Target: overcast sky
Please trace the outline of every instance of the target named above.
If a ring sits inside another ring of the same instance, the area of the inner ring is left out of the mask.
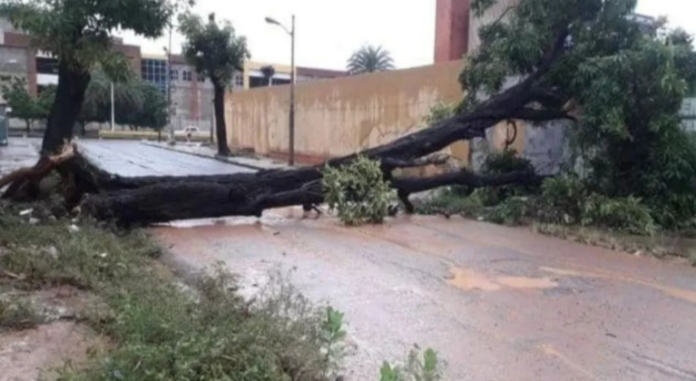
[[[194,11],[203,16],[215,11],[218,19],[226,19],[232,22],[237,31],[248,39],[253,61],[283,64],[289,64],[290,41],[288,36],[279,28],[265,23],[263,18],[270,16],[289,25],[292,12],[297,16],[297,64],[303,66],[344,70],[346,61],[354,50],[367,43],[381,45],[390,51],[399,68],[427,65],[433,62],[435,18],[435,0],[222,0],[197,0]],[[696,35],[696,0],[639,0],[638,12],[655,16],[666,15],[673,26],[681,26]],[[167,39],[147,40],[124,32],[123,37],[127,43],[141,44],[144,54],[163,54],[163,48],[167,43]],[[173,41],[173,52],[179,52],[183,38],[175,34]]]

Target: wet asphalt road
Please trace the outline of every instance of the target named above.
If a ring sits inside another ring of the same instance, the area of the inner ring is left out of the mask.
[[[433,217],[401,217],[382,226],[346,228],[327,216],[317,220],[301,220],[301,211],[296,209],[269,213],[260,222],[253,219],[229,219],[226,224],[181,228],[162,227],[155,229],[155,236],[170,249],[173,261],[199,269],[221,261],[241,276],[247,288],[264,282],[270,271],[291,271],[293,283],[308,297],[318,303],[327,302],[347,313],[349,340],[358,348],[348,362],[347,380],[377,380],[380,365],[384,359],[402,359],[414,343],[435,348],[447,362],[446,380],[584,381],[589,380],[633,381],[696,380],[696,269],[680,264],[604,250],[537,235],[525,229],[514,229],[464,220]]]
[[[143,144],[137,141],[89,140],[79,141],[80,152],[107,172],[124,177],[155,176],[180,176],[203,175],[218,175],[253,172],[253,170],[210,159],[175,152]]]

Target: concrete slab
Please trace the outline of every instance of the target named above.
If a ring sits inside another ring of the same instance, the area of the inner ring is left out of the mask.
[[[124,177],[157,176],[217,175],[256,172],[252,169],[233,165],[213,160],[161,149],[143,144],[138,141],[83,140],[78,143],[80,152],[101,168],[110,173]]]
[[[259,157],[232,156],[228,157],[219,157],[214,147],[203,145],[199,143],[178,143],[174,146],[171,146],[166,143],[150,142],[143,142],[143,144],[163,149],[213,159],[232,164],[257,170],[271,170],[288,169],[287,165],[267,158]]]

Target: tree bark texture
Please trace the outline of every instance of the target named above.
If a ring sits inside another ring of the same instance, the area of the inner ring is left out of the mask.
[[[222,156],[230,156],[230,150],[228,146],[225,116],[225,96],[226,88],[225,86],[214,82],[214,108],[216,123],[216,133],[218,149],[218,154]]]
[[[59,62],[59,81],[56,93],[56,98],[53,104],[47,123],[42,146],[42,156],[50,155],[58,153],[64,145],[72,139],[74,126],[77,120],[83,103],[86,90],[90,80],[90,76],[89,72],[76,68],[61,60]]]

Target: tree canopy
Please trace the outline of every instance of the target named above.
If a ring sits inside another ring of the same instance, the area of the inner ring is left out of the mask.
[[[586,181],[602,194],[618,197],[637,196],[652,206],[658,220],[667,225],[691,219],[696,213],[696,154],[680,124],[678,111],[690,85],[696,82],[695,54],[689,36],[682,31],[667,32],[656,22],[639,21],[634,15],[637,0],[520,0],[498,20],[480,30],[481,46],[469,59],[460,79],[466,94],[462,110],[473,110],[491,96],[501,92],[512,83],[524,83],[531,101],[524,113],[534,115],[543,120],[565,117],[570,113],[579,117],[571,133],[575,147],[586,168]],[[480,16],[495,4],[496,0],[475,0],[472,4],[475,13]]]
[[[78,119],[90,79],[90,73],[98,66],[114,81],[128,74],[128,58],[113,48],[113,32],[117,30],[129,30],[138,35],[151,38],[159,37],[164,27],[171,24],[170,20],[176,9],[184,0],[40,0],[5,0],[0,6],[0,15],[7,16],[15,27],[29,33],[34,48],[53,54],[58,60],[58,83],[55,100],[52,106],[43,140],[42,155],[49,155],[59,153],[63,145],[72,138],[74,126]]]
[[[114,78],[127,74],[127,61],[125,56],[111,49],[113,41],[112,31],[118,30],[131,30],[139,35],[150,38],[159,37],[173,14],[175,3],[168,0],[95,0],[91,1],[75,0],[5,0],[0,6],[0,14],[7,15],[14,26],[28,33],[31,37],[33,46],[43,51],[52,53],[61,61],[68,62],[77,68],[92,70],[99,63],[107,74]]]
[[[131,73],[125,81],[113,82],[102,70],[98,69],[91,73],[92,79],[87,89],[82,109],[77,121],[83,125],[92,122],[106,123],[110,121],[111,115],[111,87],[113,83],[114,92],[115,121],[118,124],[138,128],[138,127],[160,129],[166,125],[167,119],[167,101],[161,91],[153,85],[141,80]]]
[[[392,70],[395,68],[393,60],[389,52],[380,46],[367,45],[362,47],[349,58],[347,68],[350,74],[354,75],[361,74]]]
[[[7,104],[11,109],[10,116],[16,118],[24,120],[26,124],[26,132],[29,133],[33,122],[37,120],[45,119],[48,117],[55,93],[55,89],[52,85],[46,88],[37,96],[30,94],[27,88],[27,84],[25,78],[11,77],[0,86],[3,96],[6,100]]]
[[[187,39],[183,46],[183,54],[191,65],[195,67],[197,72],[210,78],[214,85],[225,86],[229,85],[235,72],[243,70],[244,61],[250,57],[245,36],[237,36],[234,27],[228,22],[224,22],[221,27],[215,20],[215,14],[210,14],[208,22],[204,23],[199,16],[191,14],[184,14],[179,17],[179,30]]]

